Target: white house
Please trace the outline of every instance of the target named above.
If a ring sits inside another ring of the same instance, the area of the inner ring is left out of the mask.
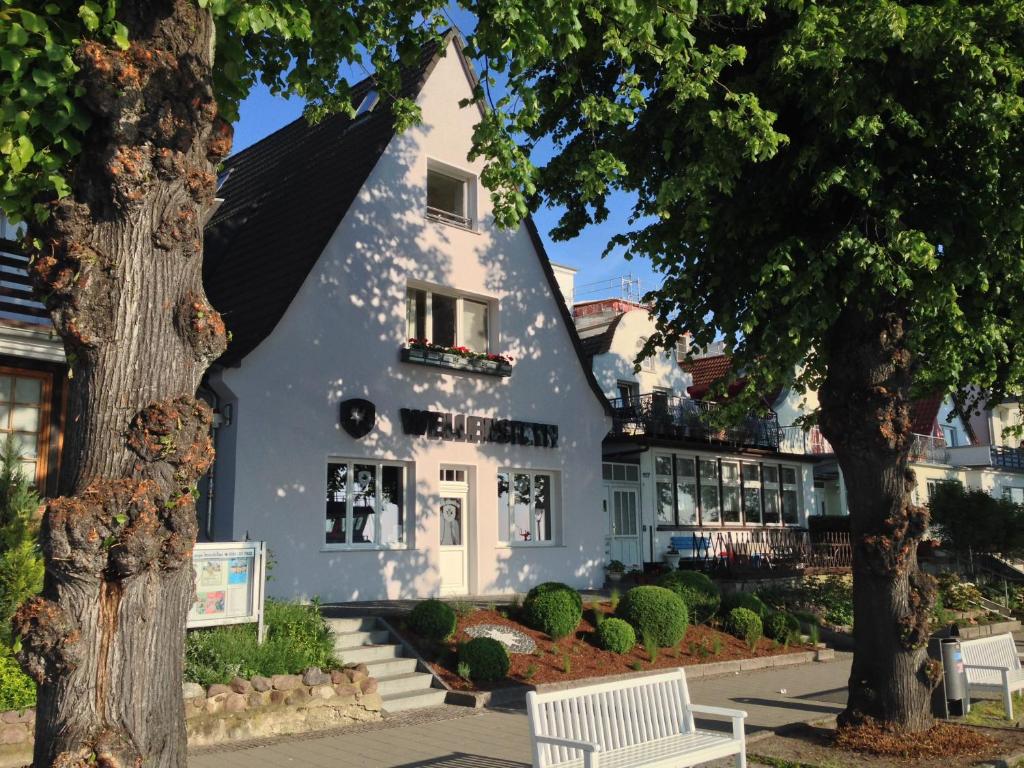
[[[523,591],[543,580],[558,580],[581,588],[599,586],[604,579],[605,539],[600,480],[602,439],[611,427],[608,407],[589,370],[556,280],[532,221],[508,232],[495,226],[489,194],[479,185],[482,162],[466,160],[478,111],[458,105],[470,97],[472,72],[451,35],[442,50],[425,50],[418,67],[406,72],[404,92],[422,108],[422,125],[396,136],[385,101],[366,81],[355,90],[362,103],[354,121],[338,115],[311,127],[300,119],[228,160],[220,207],[209,227],[204,278],[211,301],[221,312],[234,340],[207,380],[221,416],[208,530],[217,539],[266,539],[274,557],[271,594],[344,601]]]
[[[744,423],[725,429],[712,426],[709,417],[716,404],[702,400],[716,361],[687,370],[679,364],[676,353],[661,353],[647,359],[636,369],[635,359],[656,327],[645,305],[617,298],[575,304],[575,322],[599,386],[613,406],[613,429],[604,442],[602,474],[609,534],[608,557],[632,566],[661,561],[673,543],[683,558],[694,558],[721,549],[720,545],[765,539],[777,531],[804,528],[808,514],[817,509],[813,470],[819,459],[804,449],[788,451],[775,414],[751,415]],[[684,336],[678,356],[686,354]]]

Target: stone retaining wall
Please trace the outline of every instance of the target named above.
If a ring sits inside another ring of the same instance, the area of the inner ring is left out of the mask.
[[[365,665],[361,664],[329,672],[314,668],[301,675],[256,676],[251,679],[236,677],[228,685],[214,684],[208,688],[192,683],[182,684],[189,745],[200,746],[231,741],[290,734],[381,719],[382,700],[377,690],[377,681],[369,675]],[[29,709],[22,712],[0,712],[0,768],[23,765],[30,760],[36,711]]]

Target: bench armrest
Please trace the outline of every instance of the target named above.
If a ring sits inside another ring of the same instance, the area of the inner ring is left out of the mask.
[[[744,719],[748,716],[746,711],[703,705],[689,704],[688,707],[691,712],[724,717]]]
[[[748,716],[746,711],[703,705],[690,704],[685,705],[688,711],[687,721],[690,725],[687,727],[692,727],[692,718],[694,714],[701,714],[724,717],[728,717],[732,719],[733,739],[740,742],[742,746],[745,742],[744,720]]]
[[[583,741],[544,736],[537,736],[533,739],[538,743],[578,750],[588,753],[600,752],[600,745],[595,743]]]

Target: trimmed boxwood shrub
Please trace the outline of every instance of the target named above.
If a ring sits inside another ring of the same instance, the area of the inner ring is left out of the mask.
[[[722,597],[720,611],[723,616],[728,618],[734,608],[744,608],[751,611],[756,614],[759,618],[763,619],[768,616],[771,610],[757,595],[745,592],[733,592]]]
[[[709,577],[702,573],[695,571],[684,571],[676,570],[666,574],[659,579],[658,585],[671,590],[681,597],[689,610],[692,622],[696,625],[706,622],[715,615],[721,602],[721,594],[719,589]]]
[[[555,582],[546,582],[530,590],[525,599],[523,607],[525,623],[532,628],[542,632],[556,640],[574,633],[582,618],[582,599],[577,591],[566,585]]]
[[[459,662],[468,664],[470,677],[475,682],[490,682],[502,679],[507,676],[510,666],[510,660],[505,646],[493,638],[479,637],[470,640],[459,647]]]
[[[746,608],[733,608],[729,613],[727,619],[727,630],[735,637],[744,640],[749,647],[753,648],[764,633],[761,619],[756,613]]]
[[[604,649],[619,654],[627,653],[635,646],[637,641],[635,632],[632,626],[622,619],[612,617],[603,620],[597,630],[600,646]]]
[[[685,635],[688,622],[688,613],[687,606],[677,594],[665,588],[656,586],[639,586],[628,591],[619,604],[616,615],[630,623],[639,635],[650,639],[660,647],[672,647],[679,643]]]
[[[450,637],[456,631],[457,617],[453,608],[448,604],[436,599],[428,599],[417,604],[413,609],[410,615],[410,625],[413,631],[422,637],[437,641],[442,641]]]
[[[799,621],[793,616],[787,613],[781,611],[771,612],[763,623],[764,633],[769,638],[785,644],[791,642],[795,637],[799,635],[800,627]]]

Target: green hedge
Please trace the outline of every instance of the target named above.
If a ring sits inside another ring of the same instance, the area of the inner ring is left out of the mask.
[[[611,617],[603,620],[597,630],[597,635],[601,648],[619,654],[627,653],[635,646],[637,641],[636,634],[632,626],[622,619]]]
[[[629,623],[641,637],[648,637],[660,647],[671,647],[676,645],[684,638],[688,622],[688,613],[687,606],[677,594],[665,588],[656,586],[640,586],[629,590],[619,603],[617,615]]]
[[[266,640],[261,646],[256,641],[256,626],[252,624],[192,630],[188,633],[185,652],[185,679],[205,686],[215,683],[227,683],[236,675],[248,678],[254,675],[297,674],[310,667],[331,668],[340,664],[333,654],[334,638],[321,615],[318,604],[306,605],[268,600],[265,607]]]
[[[569,635],[575,631],[582,618],[582,599],[577,591],[566,585],[555,582],[546,582],[530,590],[524,601],[523,608],[525,623],[532,628],[542,632],[556,640]]]
[[[36,702],[36,686],[34,681],[22,672],[17,661],[6,647],[0,645],[0,711],[17,710],[33,707]]]
[[[412,629],[415,633],[425,638],[437,641],[443,641],[452,636],[455,632],[457,624],[457,616],[453,608],[448,604],[436,599],[430,599],[418,603],[411,612],[409,621]]]
[[[800,624],[797,618],[785,612],[776,611],[771,613],[763,623],[764,633],[767,637],[781,643],[787,644],[798,638],[800,631]]]
[[[757,595],[745,592],[735,592],[723,596],[721,601],[720,614],[727,618],[735,608],[744,608],[751,611],[756,614],[759,618],[763,619],[767,617],[771,611],[768,605],[761,600]]]
[[[709,577],[702,573],[695,571],[686,571],[674,570],[659,578],[658,585],[674,592],[681,597],[686,604],[692,621],[695,625],[704,623],[713,617],[718,610],[721,602],[721,594],[719,589]]]
[[[475,682],[492,682],[506,677],[510,667],[510,660],[505,646],[493,638],[479,637],[470,640],[459,647],[459,662],[467,664],[469,668],[470,678]]]
[[[752,649],[763,634],[762,622],[759,616],[751,610],[742,607],[732,609],[728,615],[727,622],[727,629],[733,636],[745,641]]]

